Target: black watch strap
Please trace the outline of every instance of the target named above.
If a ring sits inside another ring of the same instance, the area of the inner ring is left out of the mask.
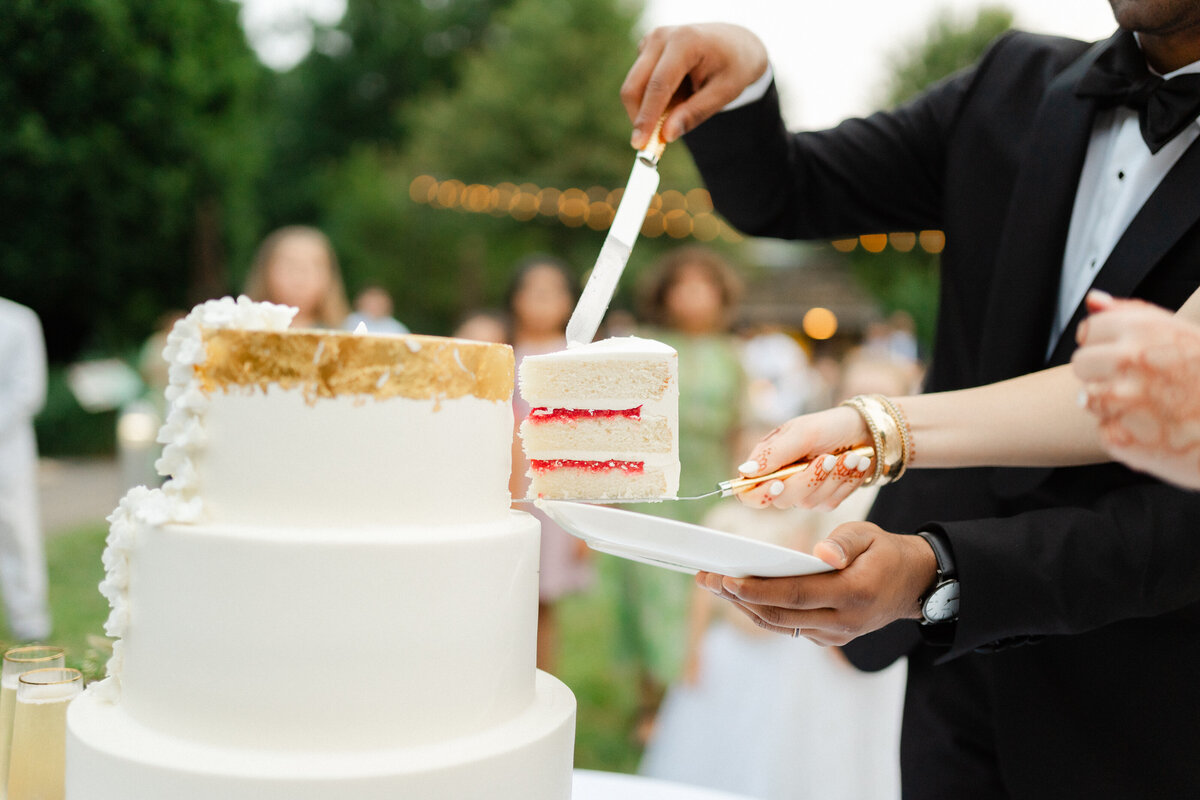
[[[938,575],[936,583],[957,579],[957,573],[950,543],[944,532],[933,530],[922,530],[916,534],[928,542],[934,553],[937,563]]]

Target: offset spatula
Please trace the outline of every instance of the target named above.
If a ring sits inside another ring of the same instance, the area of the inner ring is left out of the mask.
[[[762,484],[777,479],[782,480],[807,470],[815,459],[810,459],[796,462],[766,475],[747,477],[742,477],[719,482],[714,490],[700,495],[689,497],[673,497],[648,499],[644,498],[631,499],[597,498],[546,498],[571,502],[594,504],[635,503],[669,501],[689,501],[718,496],[723,498],[742,493]],[[844,452],[840,455],[875,458],[874,448],[870,446],[861,446]],[[525,498],[513,500],[520,503],[536,503],[537,498]]]
[[[661,138],[662,118],[650,137],[650,144],[638,153],[624,193],[595,265],[584,290],[567,324],[566,335],[568,346],[590,343],[594,338],[613,296],[660,181],[657,165],[666,144]]]

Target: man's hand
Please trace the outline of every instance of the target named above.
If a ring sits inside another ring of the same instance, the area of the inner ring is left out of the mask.
[[[677,100],[663,126],[662,135],[666,142],[674,141],[731,102],[748,86],[764,74],[768,63],[765,47],[754,34],[742,27],[720,23],[657,28],[639,42],[639,55],[621,87],[621,99],[635,127],[630,144],[636,149],[645,148],[655,125],[673,99]]]
[[[734,603],[761,628],[790,636],[795,631],[820,645],[842,645],[863,634],[876,630],[898,619],[920,619],[919,599],[933,585],[936,575],[936,556],[922,537],[889,533],[868,522],[843,523],[814,548],[814,554],[835,568],[835,572],[787,578],[734,578],[703,572],[697,574],[697,584]]]
[[[1080,346],[1072,358],[1073,369],[1086,388],[1086,406],[1098,419],[1103,445],[1109,454],[1128,465],[1187,488],[1200,488],[1200,328],[1165,310],[1137,300],[1116,300],[1103,293],[1091,292],[1086,300],[1092,315],[1078,326],[1077,337]]]

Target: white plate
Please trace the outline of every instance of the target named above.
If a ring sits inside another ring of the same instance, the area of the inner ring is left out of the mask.
[[[570,533],[584,540],[590,548],[631,560],[693,574],[699,571],[712,572],[732,577],[785,577],[830,571],[832,567],[814,556],[802,552],[701,526],[635,512],[597,505],[566,501],[544,501],[538,504],[547,515]]]

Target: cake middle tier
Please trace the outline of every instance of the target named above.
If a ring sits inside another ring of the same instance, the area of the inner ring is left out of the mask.
[[[292,529],[225,525],[166,525],[144,529],[129,555],[128,629],[123,639],[120,705],[144,726],[185,740],[264,749],[348,751],[434,743],[488,728],[518,715],[532,703],[534,687],[539,528],[535,518],[512,511],[502,522],[365,528]]]

